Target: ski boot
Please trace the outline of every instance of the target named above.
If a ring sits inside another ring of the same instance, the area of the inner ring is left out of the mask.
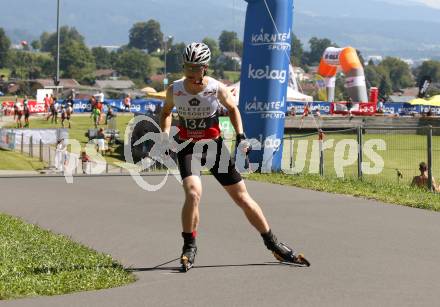
[[[288,264],[292,264],[310,267],[310,262],[305,258],[303,254],[294,252],[290,247],[283,243],[279,242],[274,234],[269,229],[269,232],[265,234],[262,234],[265,246],[270,250],[271,250],[276,259],[282,263]]]
[[[197,248],[195,238],[195,232],[191,233],[182,233],[182,235],[184,239],[184,244],[182,250],[181,258],[180,260],[181,266],[180,271],[182,272],[186,272],[192,268],[195,260],[195,257],[197,253]]]

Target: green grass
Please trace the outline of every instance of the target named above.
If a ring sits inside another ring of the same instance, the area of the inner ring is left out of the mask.
[[[26,156],[19,153],[3,149],[0,148],[0,170],[36,170],[44,168],[44,164],[37,159]]]
[[[151,58],[150,56],[150,63],[152,71],[157,73],[161,70],[159,69],[163,69],[164,65],[164,62],[158,57],[156,57],[152,56]]]
[[[436,211],[440,211],[440,194],[431,193],[425,190],[400,184],[376,182],[367,180],[362,181],[351,178],[340,179],[336,178],[321,177],[317,175],[291,175],[278,173],[266,174],[253,173],[247,176],[248,179],[252,180],[299,187],[309,189],[339,194],[351,195],[364,198],[377,200],[383,202]]]
[[[69,131],[69,138],[78,140],[84,149],[88,141],[88,139],[85,134],[89,128],[95,128],[90,115],[81,116],[83,115],[75,115],[75,113],[72,117],[71,122],[72,127]],[[30,128],[61,128],[61,118],[58,119],[58,124],[53,124],[41,117],[30,117]],[[117,122],[117,128],[120,132],[119,136],[122,140],[124,137],[125,130],[129,121],[133,118],[133,114],[118,114],[116,118]],[[124,161],[123,152],[123,145],[116,145],[112,148],[113,152],[105,156],[106,162],[112,163]],[[105,124],[98,127],[106,128]],[[14,127],[11,124],[10,127]]]
[[[134,281],[135,277],[124,270],[124,268],[109,256],[94,251],[89,248],[73,242],[66,237],[49,232],[34,225],[28,224],[16,218],[0,214],[0,299],[10,299],[27,296],[48,295],[56,295],[80,291],[93,290],[115,287],[127,284]]]
[[[8,79],[10,75],[10,70],[6,68],[0,68],[0,75],[5,75],[5,78]]]
[[[239,81],[240,79],[240,72],[238,71],[225,71],[224,74],[226,79],[227,79],[233,82],[234,83]]]

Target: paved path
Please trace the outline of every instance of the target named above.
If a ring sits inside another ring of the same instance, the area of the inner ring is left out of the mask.
[[[97,250],[111,254],[126,266],[135,269],[138,281],[125,287],[52,297],[43,297],[1,302],[2,306],[252,306],[438,306],[440,299],[440,245],[438,239],[440,232],[440,214],[433,212],[289,187],[247,181],[250,192],[261,204],[275,232],[282,241],[288,242],[306,253],[313,265],[309,268],[299,268],[271,263],[273,258],[263,245],[259,236],[247,223],[242,213],[228,198],[212,177],[205,176],[201,210],[199,249],[196,267],[186,274],[176,273],[177,261],[156,267],[179,256],[181,247],[180,228],[181,186],[171,177],[160,192],[146,192],[139,189],[129,177],[76,177],[74,184],[68,185],[62,178],[14,179],[0,179],[0,185],[3,197],[0,203],[0,211],[22,217],[28,221],[67,235]],[[27,192],[18,199],[11,197],[24,186]],[[151,182],[160,182],[161,176],[146,177]],[[60,200],[61,195],[70,195],[67,199]],[[95,191],[100,191],[101,196],[97,197]]]

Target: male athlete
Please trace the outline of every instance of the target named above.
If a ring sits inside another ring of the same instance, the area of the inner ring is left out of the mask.
[[[266,246],[279,261],[295,263],[303,265],[310,265],[306,259],[300,254],[296,254],[293,250],[284,244],[279,242],[273,233],[260,207],[249,195],[242,177],[236,170],[234,160],[231,156],[220,135],[219,121],[217,113],[220,104],[227,108],[231,121],[236,132],[236,144],[243,143],[245,149],[249,146],[243,131],[241,116],[237,107],[228,90],[218,81],[210,77],[206,76],[211,53],[207,45],[200,43],[191,43],[186,48],[183,55],[184,63],[184,78],[176,81],[167,88],[165,104],[160,117],[160,127],[167,138],[169,134],[172,118],[172,111],[175,106],[179,116],[179,130],[178,137],[181,142],[191,141],[185,148],[177,153],[178,164],[183,183],[185,198],[181,216],[183,230],[182,234],[184,243],[181,257],[182,271],[187,271],[192,267],[197,252],[196,239],[199,220],[199,207],[202,191],[200,169],[202,165],[207,165],[209,157],[215,156],[215,163],[209,166],[210,171],[234,201],[243,211],[249,221],[261,235]]]

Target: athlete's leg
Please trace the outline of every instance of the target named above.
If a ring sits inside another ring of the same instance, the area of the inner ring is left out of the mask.
[[[261,234],[266,233],[270,230],[268,223],[260,207],[252,198],[249,194],[246,188],[245,184],[243,180],[235,184],[224,186],[224,188],[228,193],[234,201],[244,212],[246,216],[249,221]]]
[[[185,194],[185,201],[182,210],[182,216],[181,214],[183,232],[187,233],[191,233],[197,230],[197,228],[199,221],[199,205],[202,193],[202,187],[201,180],[199,176],[191,175],[183,179],[183,186]]]

